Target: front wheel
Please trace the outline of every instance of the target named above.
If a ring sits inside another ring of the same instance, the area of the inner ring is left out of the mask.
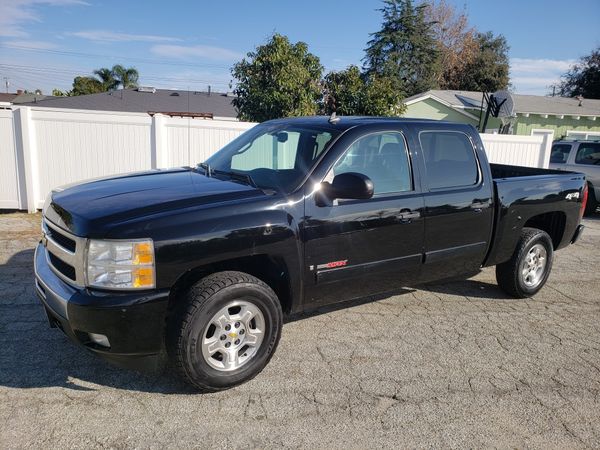
[[[183,297],[170,322],[167,337],[167,348],[172,361],[183,378],[201,391],[212,392],[227,389],[249,380],[258,374],[268,363],[276,348],[280,338],[283,320],[280,302],[271,288],[259,279],[242,272],[227,271],[213,274],[196,283]]]
[[[506,262],[496,266],[496,277],[499,287],[512,296],[518,298],[525,298],[530,297],[537,293],[545,284],[551,271],[553,259],[553,245],[550,237],[545,231],[533,228],[523,228],[520,240],[511,259]]]

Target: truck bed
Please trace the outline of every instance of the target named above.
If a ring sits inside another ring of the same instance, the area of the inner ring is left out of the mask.
[[[584,174],[554,170],[495,164],[489,164],[493,180],[496,201],[495,208],[494,239],[484,265],[488,266],[501,263],[511,258],[520,236],[520,231],[523,227],[535,225],[529,220],[547,220],[550,228],[556,232],[551,235],[556,250],[569,244],[579,221],[580,204],[579,197],[568,198],[568,194],[581,193],[584,178]]]
[[[546,175],[558,175],[563,174],[566,172],[550,169],[546,169],[518,166],[495,164],[491,163],[490,165],[492,177],[494,179],[505,179],[519,177],[524,177]]]

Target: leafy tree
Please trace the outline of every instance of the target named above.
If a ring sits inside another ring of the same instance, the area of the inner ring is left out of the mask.
[[[505,89],[509,86],[509,66],[508,53],[509,47],[505,37],[501,35],[495,36],[492,32],[482,33],[477,32],[475,36],[477,47],[474,57],[464,65],[462,71],[459,71],[459,81],[457,89],[464,90],[493,92],[498,90]]]
[[[75,77],[70,94],[72,96],[84,95],[98,93],[102,92],[106,92],[105,88],[101,82],[95,78],[87,76],[79,76]]]
[[[402,102],[405,96],[397,80],[393,78],[381,76],[375,74],[370,76],[367,80],[366,85],[366,90],[363,102],[363,108],[361,114],[369,116],[397,116],[403,113],[406,107]]]
[[[93,72],[97,77],[102,87],[102,92],[105,92],[113,90],[117,88],[119,84],[119,80],[116,79],[115,74],[113,70],[108,68],[101,68],[93,71]]]
[[[363,98],[365,91],[365,83],[357,66],[352,65],[344,70],[336,72],[334,71],[328,73],[323,79],[324,99],[323,112],[328,115],[335,111],[338,115],[361,115],[363,106]]]
[[[267,43],[258,47],[245,58],[233,66],[231,73],[237,81],[233,103],[238,110],[238,117],[243,120],[262,122],[274,118],[316,114],[318,106],[317,102],[321,96],[320,82],[323,70],[318,57],[310,53],[306,44],[302,42],[292,44],[286,36],[275,33]]]
[[[364,59],[366,74],[372,76],[395,78],[409,96],[437,87],[440,53],[433,34],[432,25],[426,20],[425,15],[426,4],[414,6],[412,0],[384,0],[384,5],[380,10],[383,16],[383,21],[381,30],[371,34],[372,38],[367,44],[366,54]]]
[[[124,89],[136,88],[138,85],[139,73],[134,67],[126,68],[121,65],[114,65],[112,69],[113,76]]]
[[[63,97],[61,96],[66,96],[68,95],[68,91],[66,92],[61,90],[57,88],[53,88],[55,89],[52,89],[52,96]]]
[[[369,77],[363,76],[357,66],[352,65],[341,71],[328,73],[323,80],[324,94],[324,102],[322,112],[326,114],[330,114],[335,111],[339,115],[393,116],[402,113],[405,107],[402,103],[403,96],[395,78],[382,77],[375,74]]]
[[[582,57],[579,62],[575,64],[561,77],[561,81],[558,85],[554,86],[557,90],[559,95],[569,97],[581,96],[591,99],[600,99],[600,46],[592,51],[589,55]]]
[[[449,89],[458,90],[462,89],[462,81],[465,65],[474,59],[478,51],[478,45],[475,38],[476,30],[469,25],[467,15],[465,11],[460,12],[445,0],[430,0],[424,10],[426,20],[431,24],[433,35],[440,53],[440,69],[437,80],[440,89]]]
[[[121,85],[124,89],[137,87],[139,76],[138,72],[134,67],[126,68],[121,65],[115,65],[111,68],[102,68],[92,71],[96,77],[84,76],[79,76],[74,79],[72,90],[66,94],[70,96],[84,95],[111,91],[115,90]]]

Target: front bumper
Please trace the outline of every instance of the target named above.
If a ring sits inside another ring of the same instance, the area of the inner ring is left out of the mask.
[[[34,260],[36,291],[47,313],[51,327],[59,328],[73,341],[106,359],[121,366],[139,369],[152,369],[161,365],[164,352],[164,332],[169,290],[156,290],[132,293],[123,293],[107,292],[74,287],[61,280],[50,268],[47,261],[45,247],[40,243],[36,248]],[[99,344],[93,341],[90,334],[107,336],[109,346]]]

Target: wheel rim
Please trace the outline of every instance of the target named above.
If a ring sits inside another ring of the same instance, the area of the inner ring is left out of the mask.
[[[547,263],[547,250],[542,244],[534,244],[525,257],[521,266],[521,273],[524,284],[529,288],[533,288],[539,285],[543,279]]]
[[[265,320],[262,312],[257,306],[247,300],[236,300],[229,303],[215,314],[206,327],[202,336],[202,355],[204,359],[212,368],[222,371],[233,371],[248,363],[256,354],[263,340],[265,332]]]

